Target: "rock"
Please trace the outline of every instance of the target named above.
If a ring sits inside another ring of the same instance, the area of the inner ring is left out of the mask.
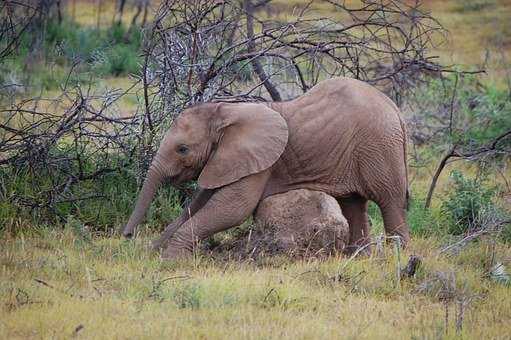
[[[268,197],[260,203],[254,215],[256,223],[265,235],[267,240],[272,240],[274,252],[283,252],[293,255],[316,256],[333,254],[337,252],[342,252],[349,239],[349,229],[348,224],[336,200],[332,197],[322,192],[300,189]]]

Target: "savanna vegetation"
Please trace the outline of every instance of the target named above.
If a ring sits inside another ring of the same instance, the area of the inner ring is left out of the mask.
[[[484,338],[505,339],[511,337],[511,173],[509,156],[511,152],[511,5],[504,0],[394,1],[169,1],[131,0],[8,1],[1,2],[0,36],[0,338],[421,338]],[[178,215],[196,185],[177,190],[165,186],[159,191],[138,238],[124,241],[116,232],[127,221],[146,170],[164,131],[185,106],[211,100],[285,100],[301,94],[319,81],[337,75],[353,76],[376,85],[398,103],[406,120],[409,137],[408,157],[411,198],[408,217],[413,243],[405,251],[384,240],[382,221],[376,204],[369,207],[374,243],[370,257],[295,258],[254,252],[249,241],[244,252],[229,252],[229,243],[242,241],[254,226],[250,221],[203,242],[191,261],[165,261],[148,250],[150,240]],[[412,254],[422,258],[415,275],[407,275],[406,265]]]

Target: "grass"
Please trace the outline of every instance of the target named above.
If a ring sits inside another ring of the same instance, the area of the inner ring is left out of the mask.
[[[439,20],[449,31],[448,43],[438,47],[437,52],[445,63],[463,64],[465,68],[479,65],[487,70],[487,81],[492,81],[503,85],[503,81],[508,71],[511,54],[511,47],[509,19],[511,15],[511,4],[504,0],[466,0],[444,1],[432,0],[425,3],[426,8],[432,11],[433,16]]]
[[[231,338],[389,338],[456,338],[456,300],[471,299],[470,303],[465,307],[462,328],[458,336],[464,338],[505,338],[511,336],[511,288],[491,281],[485,276],[491,256],[490,242],[483,241],[472,244],[458,255],[449,257],[438,253],[440,243],[433,238],[415,238],[411,249],[400,255],[403,260],[412,252],[423,256],[424,265],[415,278],[396,283],[396,261],[392,247],[388,246],[383,255],[349,261],[344,258],[332,258],[321,262],[314,260],[293,262],[280,258],[241,262],[216,260],[208,256],[197,256],[193,260],[181,262],[165,262],[145,251],[148,239],[155,236],[146,231],[141,238],[131,243],[112,237],[85,238],[70,227],[63,231],[28,228],[26,234],[13,238],[7,232],[0,242],[0,338],[68,338],[76,334],[86,338],[200,338],[216,339]],[[439,273],[452,277],[452,300],[441,301],[438,287],[428,285]],[[511,264],[511,246],[497,243],[495,258],[509,268]],[[449,312],[448,322],[444,321],[446,308]]]
[[[82,25],[89,26],[97,26],[99,18],[99,27],[107,27],[111,25],[116,11],[117,1],[102,1],[78,0],[68,2],[66,10],[73,20]],[[136,9],[130,2],[125,7],[122,22],[125,25],[130,25],[132,19],[136,13]],[[160,0],[155,1],[153,0],[150,4],[148,15],[148,21],[152,20],[153,16],[152,10],[158,7]],[[142,14],[138,17],[139,23],[142,18]],[[98,9],[100,12],[98,18]],[[100,4],[99,9],[98,4]]]

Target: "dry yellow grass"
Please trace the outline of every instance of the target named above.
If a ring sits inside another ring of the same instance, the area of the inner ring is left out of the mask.
[[[12,238],[7,235],[0,242],[0,338],[68,338],[75,335],[84,338],[192,338],[223,339],[227,338],[272,339],[292,338],[423,339],[456,337],[456,299],[471,299],[465,309],[460,337],[478,339],[511,338],[511,288],[491,281],[485,276],[491,256],[490,241],[483,241],[471,245],[457,256],[438,255],[440,243],[432,239],[415,239],[412,248],[401,254],[403,262],[412,251],[424,257],[424,266],[415,278],[396,283],[396,260],[392,247],[387,247],[384,255],[350,261],[345,258],[334,258],[324,261],[291,261],[280,258],[251,262],[224,262],[205,256],[186,262],[165,262],[145,251],[149,233],[134,243],[112,238],[98,237],[89,242],[79,238],[71,230],[28,232],[22,237]],[[455,283],[453,300],[446,303],[440,301],[438,288],[422,289],[438,272],[452,273]],[[511,263],[511,247],[497,243],[496,259],[509,267]],[[446,304],[448,312],[447,324],[445,320]]]
[[[116,11],[116,7],[117,1],[111,0],[69,0],[66,5],[66,10],[69,16],[78,23],[82,25],[93,26],[97,26],[99,22],[99,27],[107,27],[112,24],[114,15]],[[126,25],[130,25],[132,19],[136,12],[136,10],[131,2],[127,2],[123,15],[122,22]],[[152,1],[154,5],[150,8],[155,8],[157,1]],[[141,14],[138,20],[140,21],[142,17]]]
[[[432,14],[449,32],[448,41],[434,52],[438,53],[444,63],[461,64],[465,67],[486,66],[487,72],[486,80],[501,83],[509,70],[511,59],[511,2],[504,0],[452,0],[448,1],[438,0],[424,1],[424,5]]]

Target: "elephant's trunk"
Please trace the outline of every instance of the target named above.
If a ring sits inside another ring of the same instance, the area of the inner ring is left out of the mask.
[[[158,160],[154,160],[151,165],[141,190],[139,194],[135,208],[131,215],[129,220],[122,233],[125,238],[130,238],[134,235],[136,227],[140,224],[146,213],[151,203],[156,191],[162,182],[165,176],[157,164]]]

